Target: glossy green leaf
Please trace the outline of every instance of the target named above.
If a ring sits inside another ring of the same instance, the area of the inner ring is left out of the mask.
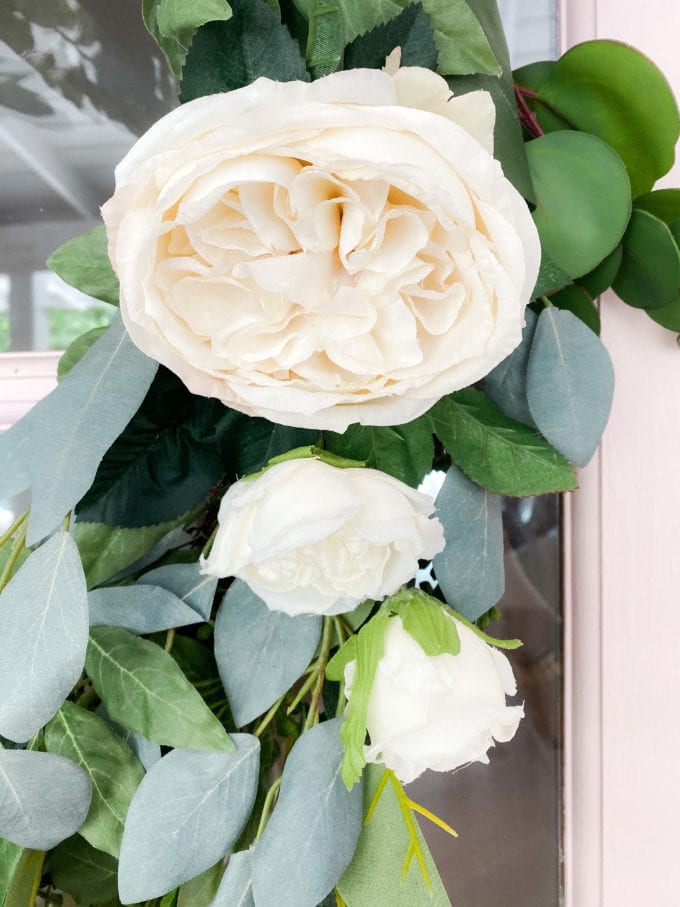
[[[668,171],[673,163],[675,145],[680,134],[680,117],[675,99],[666,78],[650,60],[629,45],[614,41],[602,40],[586,42],[575,46],[560,58],[549,76],[540,86],[538,98],[548,104],[574,128],[601,138],[616,151],[628,169],[633,197],[647,192],[658,178]]]
[[[584,275],[578,279],[578,285],[585,289],[590,298],[594,299],[611,287],[620,267],[623,255],[622,245],[619,244],[595,269],[588,274]]]
[[[433,564],[436,578],[448,603],[456,610],[471,620],[475,620],[496,604],[502,596],[505,586],[503,532],[501,498],[481,488],[467,478],[461,470],[452,465],[436,500],[439,518],[443,526],[446,542],[444,550],[434,558]]]
[[[143,17],[147,29],[158,44],[165,56],[171,72],[177,78],[181,77],[182,69],[195,29],[211,21],[228,20],[231,16],[231,8],[227,0],[142,0]]]
[[[146,585],[109,586],[89,592],[90,627],[113,626],[122,627],[136,634],[146,634],[201,622],[202,616],[172,593],[158,586]]]
[[[86,842],[79,834],[66,840],[50,853],[46,865],[54,886],[58,889],[69,894],[80,903],[95,905],[116,903],[118,898],[117,875],[118,861],[109,854],[96,849]]]
[[[515,420],[533,426],[533,422],[526,398],[526,370],[537,319],[536,314],[528,308],[525,312],[525,324],[523,329],[521,342],[509,356],[487,375],[482,384],[483,390],[506,415]]]
[[[180,97],[183,103],[199,97],[242,87],[263,76],[280,81],[302,80],[309,81],[309,76],[297,43],[265,0],[231,0],[232,17],[227,22],[211,22],[201,27],[195,35],[184,66]]]
[[[301,615],[293,618],[279,611],[271,611],[264,603],[243,581],[235,580],[221,602],[215,622],[215,656],[236,724],[241,727],[264,712],[298,680],[313,658],[321,636],[322,618],[317,615]]]
[[[2,808],[0,815],[0,836],[21,847],[39,850],[48,850],[76,832],[84,821],[89,809],[92,792],[90,782],[84,771],[67,759],[54,754],[27,750],[5,750],[0,750],[0,801]]]
[[[80,834],[94,847],[115,857],[119,854],[125,819],[130,802],[144,775],[144,769],[130,748],[100,717],[66,701],[61,709],[48,724],[45,730],[45,746],[47,751],[67,758],[85,771],[92,785],[92,799],[86,820],[79,829]]]
[[[55,714],[81,675],[87,643],[88,609],[84,575],[77,549],[71,534],[62,531],[57,533],[43,545],[31,554],[0,595],[0,734],[19,743],[28,740]]]
[[[614,372],[610,357],[598,337],[570,311],[548,307],[540,315],[532,347],[527,374],[527,391],[530,410],[539,429],[553,446],[578,466],[584,466],[591,458],[599,442],[610,412],[614,387]]]
[[[680,332],[680,295],[674,300],[668,304],[659,308],[650,309],[646,310],[646,314],[657,323],[668,330]]]
[[[401,47],[401,66],[418,66],[434,70],[437,68],[437,49],[429,17],[424,11],[422,3],[413,3],[402,10],[398,15],[386,22],[355,38],[345,49],[343,68],[383,68],[386,57],[397,47]]]
[[[206,620],[210,617],[213,602],[218,581],[217,577],[202,574],[199,562],[189,563],[168,564],[151,570],[139,577],[138,585],[145,585],[158,586],[171,592]]]
[[[341,719],[332,719],[317,725],[304,733],[295,743],[285,763],[277,804],[254,851],[252,863],[252,891],[255,904],[275,904],[279,907],[314,907],[336,884],[351,860],[361,831],[362,815],[362,784],[348,791],[342,782],[340,769],[343,759],[343,748],[340,737]],[[285,884],[282,885],[281,866],[285,867]]]
[[[209,907],[255,907],[252,892],[252,862],[253,850],[236,852],[231,856],[214,901]]]
[[[390,474],[413,487],[417,487],[430,469],[434,456],[434,446],[432,436],[432,430],[427,417],[421,417],[411,422],[391,427],[366,426],[358,424],[350,425],[342,435],[330,432],[325,434],[325,445],[330,451],[346,458],[365,462],[367,466]]]
[[[600,316],[591,296],[580,286],[573,285],[565,288],[550,297],[551,304],[560,309],[570,311],[593,331],[596,335],[600,335]]]
[[[119,283],[108,258],[106,229],[103,224],[66,242],[47,258],[47,267],[55,273],[66,283],[87,295],[115,306],[119,305]]]
[[[129,810],[121,851],[119,869],[119,888],[121,900],[125,903],[141,901],[166,894],[211,867],[233,847],[247,820],[254,805],[258,782],[260,745],[256,737],[246,734],[234,734],[233,739],[236,749],[231,753],[201,752],[190,750],[175,750],[162,758],[143,779]]]
[[[577,484],[574,472],[567,460],[530,428],[507,417],[479,390],[466,389],[443,399],[430,412],[434,429],[455,463],[477,484],[495,493],[513,496],[522,496],[574,489]]]
[[[547,60],[543,61],[537,61],[518,68],[513,71],[513,78],[517,85],[528,89],[532,91],[537,91],[553,70],[555,64],[555,60]]]
[[[446,610],[439,601],[416,589],[408,588],[401,591],[386,601],[386,606],[390,613],[398,615],[404,628],[419,645],[428,657],[443,654],[459,655],[460,651],[460,640],[454,621],[446,615]]]
[[[154,643],[136,636],[121,628],[104,627],[92,629],[86,662],[86,670],[112,719],[124,727],[134,730],[151,740],[167,746],[191,748],[197,750],[233,750],[233,745],[221,724],[208,708],[170,655]]]
[[[451,907],[450,901],[416,819],[412,816],[415,830],[424,859],[432,891],[428,892],[416,859],[412,859],[404,876],[403,870],[411,842],[409,831],[393,786],[389,781],[385,786],[370,818],[365,821],[359,841],[351,863],[338,883],[337,888],[348,907],[363,905],[374,907]],[[364,793],[364,815],[368,812],[385,771],[382,766],[371,764],[366,767]]]
[[[652,191],[636,198],[635,203],[635,208],[650,213],[661,220],[669,226],[680,218],[680,189],[674,188],[666,188]]]
[[[543,247],[549,258],[573,278],[587,273],[599,264],[616,246],[624,234],[631,212],[630,187],[625,167],[615,152],[599,138],[583,133],[563,131],[545,135],[528,143],[527,148],[530,169],[536,194],[536,209],[533,214]]]
[[[224,862],[220,859],[214,866],[210,867],[193,879],[183,884],[179,889],[177,900],[177,907],[218,907],[213,904],[222,876]]]
[[[613,283],[613,289],[626,303],[637,308],[656,309],[671,303],[680,293],[680,252],[670,229],[664,222],[648,212],[634,210],[627,230],[623,239],[623,256],[620,268]]]
[[[570,284],[572,280],[569,274],[553,261],[543,247],[542,252],[540,266],[535,286],[532,292],[532,300],[554,292]]]

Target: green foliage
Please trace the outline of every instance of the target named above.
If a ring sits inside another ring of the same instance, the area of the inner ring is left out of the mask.
[[[545,254],[572,278],[591,272],[615,247],[624,234],[631,212],[630,187],[625,167],[616,153],[606,144],[594,136],[572,131],[561,131],[542,136],[529,143],[527,149],[537,205],[533,215]]]
[[[34,901],[34,894],[39,884],[42,873],[45,856],[44,851],[23,850],[15,866],[5,894],[5,899],[2,903],[2,907],[25,907]]]
[[[233,750],[233,745],[221,724],[208,708],[169,654],[152,642],[135,636],[121,627],[92,628],[86,662],[86,670],[112,719],[124,727],[136,731],[151,740],[167,746],[192,748],[198,750]]]
[[[649,191],[656,180],[670,169],[674,159],[674,148],[680,134],[680,119],[676,102],[667,80],[651,61],[630,46],[614,41],[591,41],[577,45],[560,58],[538,90],[537,100],[545,103],[572,127],[600,138],[615,150],[628,168],[633,197]]]
[[[162,50],[171,72],[176,78],[180,78],[186,57],[195,29],[209,22],[228,20],[231,16],[231,6],[226,0],[142,0],[143,19],[147,29]]]
[[[96,849],[89,844],[78,834],[63,842],[50,853],[45,867],[49,874],[55,887],[72,895],[78,902],[93,905],[105,904],[111,902],[116,903],[118,899],[117,876],[118,861],[109,854]]]
[[[345,48],[344,61],[344,68],[383,68],[386,57],[397,47],[401,47],[401,66],[417,66],[437,70],[437,49],[430,20],[421,3],[413,3],[405,8],[395,17],[358,36]]]
[[[105,331],[108,325],[98,327],[94,327],[85,333],[81,333],[66,349],[64,353],[61,357],[58,364],[57,375],[58,380],[61,381],[72,368],[78,363],[93,344],[99,339]]]
[[[440,401],[429,413],[434,429],[456,464],[475,482],[488,490],[509,496],[521,496],[571,490],[577,486],[575,474],[567,460],[530,428],[507,417],[480,391],[470,388],[451,395]]]
[[[665,188],[656,190],[640,196],[635,199],[635,208],[650,213],[661,220],[669,226],[680,219],[680,189],[672,188]]]
[[[532,300],[554,292],[565,287],[571,283],[571,277],[566,271],[554,262],[543,247],[540,266],[535,287],[532,292]]]
[[[528,308],[525,313],[525,323],[520,344],[494,369],[486,376],[481,385],[483,390],[502,411],[506,415],[519,422],[535,427],[528,405],[526,390],[526,379],[528,362],[536,325],[537,317],[532,309]]]
[[[416,589],[403,589],[386,601],[386,607],[390,613],[400,617],[404,628],[420,646],[426,655],[433,656],[444,654],[458,655],[460,651],[460,639],[454,622],[447,615],[440,602]]]
[[[622,246],[618,245],[595,269],[588,274],[581,277],[577,280],[578,285],[584,289],[591,299],[594,299],[611,286],[617,274],[621,264],[623,253]],[[583,317],[583,321],[589,322]],[[599,333],[599,328],[595,333]]]
[[[620,268],[613,282],[613,288],[622,300],[636,308],[655,309],[671,304],[680,294],[680,253],[675,239],[670,229],[664,222],[647,211],[634,210],[622,242],[623,256]]]
[[[221,880],[223,863],[221,859],[217,863],[180,887],[177,900],[177,907],[210,907],[214,899]]]
[[[306,52],[306,60],[309,71],[314,79],[328,75],[337,70],[343,60],[344,39],[342,19],[339,7],[333,0],[315,0],[309,19],[308,36]]]
[[[16,874],[23,856],[32,852],[26,850],[4,838],[0,838],[0,906],[5,907],[5,899],[12,886]]]
[[[119,283],[108,258],[106,230],[103,224],[66,242],[48,257],[46,265],[66,283],[87,295],[115,306],[119,304]]]
[[[265,0],[231,0],[232,17],[227,22],[211,22],[201,27],[195,36],[183,70],[180,99],[183,103],[199,97],[243,87],[262,75],[280,81],[300,80],[309,82],[309,75],[296,42]]]
[[[560,309],[570,311],[593,331],[596,335],[600,335],[600,316],[591,296],[582,286],[573,285],[564,288],[550,297],[551,304]]]

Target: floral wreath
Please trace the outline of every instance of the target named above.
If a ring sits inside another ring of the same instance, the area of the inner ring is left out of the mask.
[[[116,192],[102,209],[104,225],[60,246],[47,263],[63,280],[96,299],[120,305],[120,316],[77,339],[61,358],[58,387],[0,438],[2,497],[31,488],[32,504],[0,540],[0,904],[94,902],[190,907],[450,904],[415,818],[420,813],[454,836],[452,828],[409,797],[403,787],[427,769],[444,772],[488,760],[491,746],[511,740],[524,713],[506,654],[522,643],[486,635],[504,588],[501,499],[573,490],[607,423],[615,382],[593,299],[608,288],[671,331],[680,332],[680,189],[652,189],[673,162],[680,121],[671,89],[655,65],[628,45],[610,41],[580,43],[559,59],[512,71],[494,0],[401,0],[390,5],[374,0],[143,0],[143,18],[180,83],[180,105],[142,136],[116,169]],[[435,500],[421,484],[434,467],[447,473]],[[422,564],[432,564],[428,584],[419,580]]]

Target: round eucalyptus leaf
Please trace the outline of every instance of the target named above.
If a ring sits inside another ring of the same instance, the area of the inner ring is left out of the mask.
[[[629,182],[625,167],[616,153],[605,143],[592,135],[568,131],[549,133],[527,144],[527,153],[537,201],[533,215],[544,251],[561,268],[574,278],[592,271],[618,244],[624,233],[630,216],[631,202]]]
[[[680,218],[680,188],[667,188],[652,191],[636,198],[634,208],[646,211],[661,220],[669,226]]]
[[[573,285],[565,288],[559,292],[550,297],[550,302],[559,309],[570,311],[592,330],[596,335],[600,335],[600,318],[599,313],[590,295],[581,287]]]
[[[610,288],[619,270],[623,255],[622,246],[619,244],[599,265],[588,274],[578,279],[578,285],[585,290],[590,297],[594,299],[606,290]]]
[[[633,197],[647,192],[658,178],[669,170],[674,160],[674,149],[680,133],[680,118],[676,102],[667,80],[657,67],[640,52],[621,42],[597,40],[579,44],[562,56],[538,91],[538,100],[545,102],[574,128],[597,136],[613,147],[627,166],[630,177]]]
[[[620,269],[613,283],[613,288],[622,300],[634,307],[647,309],[658,308],[671,303],[680,293],[680,253],[672,232],[661,220],[645,211],[634,210],[623,241],[623,257]]]
[[[513,79],[516,84],[524,88],[536,91],[552,72],[556,64],[555,61],[549,60],[544,61],[537,61],[521,67],[513,71]]]

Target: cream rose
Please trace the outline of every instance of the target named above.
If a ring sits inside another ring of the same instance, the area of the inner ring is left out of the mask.
[[[459,621],[455,621],[461,644],[460,654],[428,656],[403,627],[401,619],[396,616],[389,620],[385,637],[385,652],[378,665],[368,704],[367,727],[371,742],[365,753],[368,762],[383,762],[404,784],[412,781],[427,769],[448,771],[473,761],[488,763],[487,751],[495,743],[511,740],[524,713],[522,706],[506,706],[506,695],[516,694],[516,685],[509,661],[503,653],[492,647]],[[350,700],[355,667],[354,660],[345,667],[346,692]]]
[[[427,410],[439,397],[483,377],[519,344],[525,309],[536,278],[540,254],[536,231],[526,205],[492,157],[494,108],[486,91],[450,99],[446,81],[427,70],[404,67],[392,75],[376,70],[348,70],[311,83],[258,80],[243,89],[198,99],[171,112],[142,136],[116,170],[116,192],[102,209],[109,236],[109,255],[121,283],[121,309],[129,334],[140,349],[178,374],[195,394],[216,397],[237,410],[285,424],[342,431],[353,422],[377,425],[405,423]]]
[[[430,558],[444,548],[442,525],[433,517],[434,503],[430,497],[379,471],[361,468],[337,468],[315,459],[297,459],[274,465],[257,478],[240,481],[231,486],[219,506],[219,527],[209,557],[202,560],[203,572],[221,577],[238,576],[271,608],[290,614],[334,614],[348,611],[367,598],[378,600],[392,593],[416,574],[419,558]]]

